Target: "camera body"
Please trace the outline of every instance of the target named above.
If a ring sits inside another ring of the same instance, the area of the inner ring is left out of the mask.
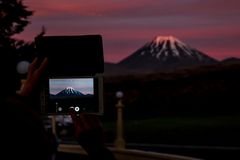
[[[75,35],[73,36],[43,36],[35,39],[37,54],[40,58],[47,57],[49,61],[46,74],[42,88],[40,99],[41,107],[41,112],[45,114],[68,114],[71,107],[77,112],[80,112],[96,114],[103,114],[103,76],[104,68],[103,47],[101,35]]]

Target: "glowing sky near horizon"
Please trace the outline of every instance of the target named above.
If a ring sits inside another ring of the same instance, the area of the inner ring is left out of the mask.
[[[104,55],[105,61],[112,62],[118,62],[132,53],[157,36],[167,36],[171,35],[178,38],[185,43],[219,60],[229,57],[240,57],[240,0],[147,0],[82,0],[38,0],[23,0],[24,4],[31,10],[35,11],[32,17],[30,18],[31,24],[27,26],[24,32],[17,36],[17,37],[31,42],[40,31],[42,26],[46,26],[46,35],[71,35],[94,34],[101,34],[103,38]]]

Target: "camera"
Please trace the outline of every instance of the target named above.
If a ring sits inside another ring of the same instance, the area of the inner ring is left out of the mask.
[[[46,57],[48,58],[48,62],[47,71],[44,77],[44,81],[40,97],[40,111],[45,114],[68,114],[71,107],[76,112],[80,113],[80,112],[96,114],[103,114],[103,79],[104,65],[103,50],[102,35],[65,35],[63,36],[43,36],[35,38],[36,51],[39,59]]]

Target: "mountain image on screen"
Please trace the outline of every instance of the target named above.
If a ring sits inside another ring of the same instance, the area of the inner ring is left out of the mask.
[[[50,98],[72,98],[85,97],[89,97],[94,95],[90,94],[84,94],[81,92],[77,90],[76,90],[72,87],[68,87],[66,88],[55,95],[53,94],[50,95]]]

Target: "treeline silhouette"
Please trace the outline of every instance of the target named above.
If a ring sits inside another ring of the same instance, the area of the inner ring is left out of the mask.
[[[124,96],[123,101],[125,105],[124,112],[125,118],[145,118],[157,116],[181,115],[190,116],[228,115],[235,114],[240,114],[239,110],[240,70],[240,63],[238,62],[231,63],[231,62],[217,64],[192,68],[178,70],[170,72],[158,72],[146,74],[119,76],[105,76],[104,91],[105,89],[105,113],[107,118],[114,118],[113,110],[115,110],[114,106],[117,100],[115,97],[115,92],[119,90],[123,91],[125,96]]]

